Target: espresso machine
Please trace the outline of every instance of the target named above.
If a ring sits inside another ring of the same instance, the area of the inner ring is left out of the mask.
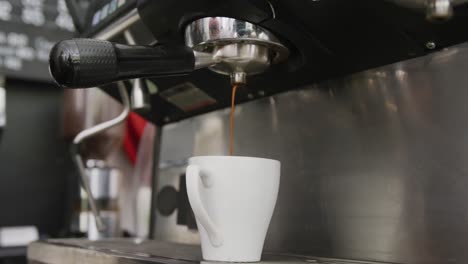
[[[31,263],[132,262],[183,263],[200,262],[199,237],[184,189],[184,169],[190,156],[227,154],[227,115],[225,108],[231,104],[231,85],[238,86],[236,122],[237,127],[235,145],[241,155],[273,157],[284,164],[279,200],[266,242],[264,262],[289,263],[442,263],[453,258],[468,259],[465,253],[430,240],[434,238],[447,242],[437,230],[447,223],[466,231],[456,220],[459,211],[446,209],[444,218],[437,218],[440,211],[421,201],[434,194],[434,189],[418,189],[411,179],[418,179],[428,184],[437,181],[424,171],[433,157],[426,157],[417,140],[432,135],[426,131],[439,131],[437,125],[424,123],[425,114],[431,112],[446,117],[449,110],[463,116],[463,102],[456,100],[454,93],[437,92],[438,82],[449,82],[451,78],[463,78],[465,34],[464,29],[468,24],[468,5],[463,1],[436,0],[420,1],[258,0],[197,1],[131,0],[111,0],[92,4],[86,12],[79,38],[61,41],[51,50],[50,71],[57,84],[68,89],[98,87],[122,102],[126,110],[117,121],[98,128],[95,133],[123,120],[131,108],[159,127],[156,134],[150,239],[116,239],[97,241],[78,239],[49,240],[34,243],[29,247],[28,256]],[[88,190],[91,207],[99,229],[99,207]],[[435,220],[418,230],[421,215]],[[463,197],[455,196],[442,201],[456,203]],[[406,160],[413,161],[421,167],[410,168]],[[462,245],[467,241],[460,237],[454,245]],[[419,196],[414,200],[409,196],[414,190]],[[443,101],[447,98],[460,103],[451,104]],[[448,228],[448,233],[455,235],[456,231]]]

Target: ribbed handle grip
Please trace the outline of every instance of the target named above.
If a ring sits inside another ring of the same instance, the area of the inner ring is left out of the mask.
[[[112,82],[117,77],[118,67],[117,56],[112,43],[105,41],[90,39],[73,39],[59,42],[52,49],[50,55],[50,72],[57,83],[63,86],[73,88],[90,87]]]
[[[106,41],[91,39],[72,39],[62,41],[56,44],[52,49],[50,55],[50,71],[52,76],[59,85],[69,88],[85,88],[98,86],[121,80],[136,78],[167,75],[184,74],[188,73],[194,70],[194,55],[192,50],[184,46],[174,47],[158,46],[154,47],[146,46],[134,46],[118,44]]]

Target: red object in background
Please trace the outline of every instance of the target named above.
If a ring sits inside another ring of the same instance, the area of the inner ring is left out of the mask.
[[[131,112],[128,117],[126,122],[124,139],[123,146],[124,144],[124,149],[129,159],[133,165],[135,165],[138,151],[138,147],[145,127],[148,122],[143,118],[137,114],[133,112]]]

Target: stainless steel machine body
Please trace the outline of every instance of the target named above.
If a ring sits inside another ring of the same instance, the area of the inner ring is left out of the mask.
[[[282,161],[282,172],[279,196],[266,241],[267,251],[396,263],[426,264],[431,263],[466,263],[468,259],[466,248],[468,241],[467,208],[468,168],[466,161],[468,157],[468,88],[468,74],[468,43],[420,58],[398,63],[375,69],[237,106],[235,116],[234,155],[266,157]],[[168,178],[172,169],[183,168],[187,158],[194,155],[229,155],[229,111],[221,110],[163,127],[158,177]],[[172,238],[173,242],[182,240],[180,229]],[[158,221],[161,217],[155,217],[154,230],[162,229]],[[164,182],[156,180],[155,185],[162,189]],[[172,240],[166,227],[164,239]],[[180,176],[178,172],[171,175],[175,180]],[[156,239],[162,238],[156,230]]]

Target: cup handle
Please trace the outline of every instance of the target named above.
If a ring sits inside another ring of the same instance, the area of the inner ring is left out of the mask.
[[[193,211],[197,219],[206,231],[213,247],[218,247],[223,244],[223,240],[222,236],[213,222],[202,203],[199,190],[200,186],[199,187],[201,181],[204,188],[209,188],[208,184],[201,178],[199,166],[195,165],[189,165],[186,170],[186,185],[189,201],[191,205]]]

